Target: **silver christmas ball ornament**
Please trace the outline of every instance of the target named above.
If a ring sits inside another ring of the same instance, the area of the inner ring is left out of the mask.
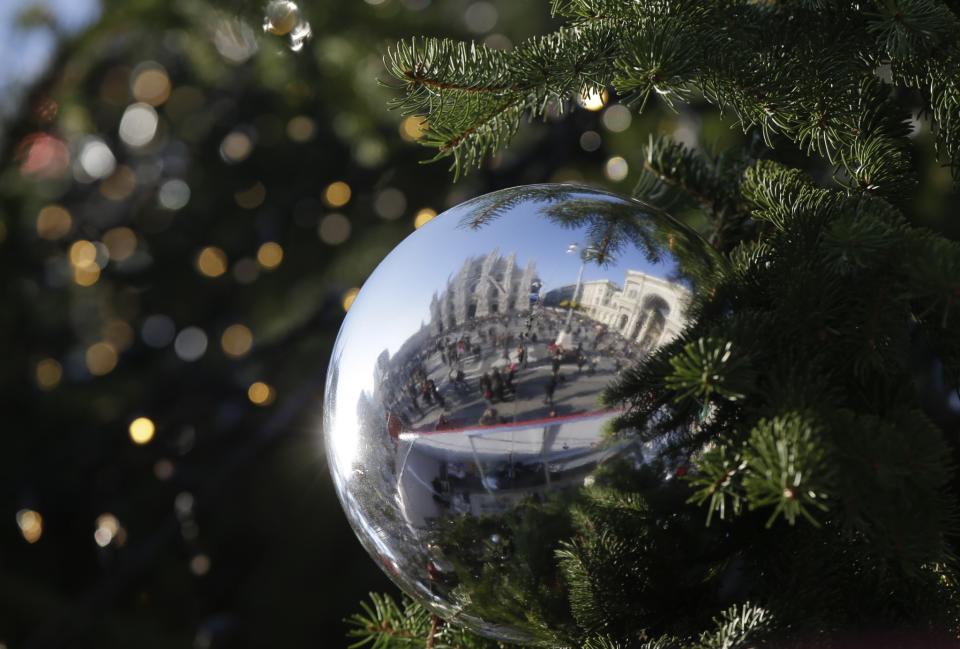
[[[687,309],[699,285],[686,269],[693,261],[702,268],[709,258],[704,241],[663,213],[631,200],[597,190],[565,185],[535,185],[497,191],[459,204],[418,229],[393,250],[368,278],[346,315],[332,354],[324,399],[325,448],[334,483],[350,523],[364,546],[402,590],[444,618],[501,641],[527,642],[543,638],[540,629],[568,624],[566,584],[555,553],[569,535],[569,513],[586,490],[602,488],[621,473],[643,471],[667,485],[681,462],[663,457],[659,446],[641,441],[642,430],[612,432],[609,425],[624,405],[607,403],[600,397],[622,372],[677,336],[687,323]],[[534,621],[524,601],[542,601]]]

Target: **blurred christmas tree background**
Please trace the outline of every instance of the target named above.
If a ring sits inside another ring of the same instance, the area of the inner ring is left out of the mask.
[[[555,27],[545,3],[407,0],[316,1],[301,5],[289,23],[263,30],[263,4],[174,0],[48,0],[5,2],[0,11],[0,393],[4,408],[0,452],[0,649],[56,647],[293,647],[346,645],[344,620],[368,593],[393,588],[356,541],[334,496],[321,449],[318,411],[328,353],[343,314],[366,275],[399,240],[445,208],[492,189],[527,183],[573,181],[629,193],[641,173],[649,135],[669,132],[685,143],[715,152],[748,141],[724,119],[696,108],[646,110],[641,118],[608,95],[579,98],[565,114],[526,126],[509,150],[455,184],[446,164],[420,165],[431,154],[417,145],[421,120],[389,111],[382,56],[389,45],[412,34],[474,38],[498,49]],[[908,211],[915,222],[960,237],[948,169],[937,167],[930,142],[922,147],[925,185]],[[922,120],[916,138],[931,140]]]

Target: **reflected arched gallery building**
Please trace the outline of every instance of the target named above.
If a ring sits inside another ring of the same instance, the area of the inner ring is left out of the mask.
[[[690,291],[683,285],[634,270],[628,270],[622,289],[610,280],[598,280],[585,282],[580,291],[579,303],[587,316],[616,330],[625,338],[639,344],[641,351],[647,351],[671,340],[680,332],[685,323],[684,312],[690,298]]]

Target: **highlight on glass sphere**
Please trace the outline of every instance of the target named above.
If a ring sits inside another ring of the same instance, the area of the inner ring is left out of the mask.
[[[707,259],[706,246],[700,238],[660,211],[612,194],[570,185],[536,185],[502,190],[467,201],[426,223],[391,252],[369,277],[348,311],[332,353],[324,402],[325,447],[334,482],[347,516],[364,546],[400,588],[439,615],[495,639],[517,642],[539,641],[571,624],[566,586],[560,575],[558,554],[573,535],[572,520],[587,491],[635,482],[668,493],[686,459],[668,453],[662,442],[644,441],[643,432],[612,426],[626,404],[605,401],[604,392],[627,369],[676,337],[687,323],[687,308],[699,286],[684,269],[684,258]]]

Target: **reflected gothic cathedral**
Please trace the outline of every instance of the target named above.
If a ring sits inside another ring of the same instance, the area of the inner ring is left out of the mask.
[[[530,308],[530,295],[537,278],[535,263],[531,259],[523,270],[518,269],[515,252],[504,258],[496,248],[487,255],[468,258],[455,276],[451,278],[445,291],[439,296],[435,293],[431,301],[431,332],[437,334],[449,329],[455,329],[470,319],[498,313],[527,312]]]

